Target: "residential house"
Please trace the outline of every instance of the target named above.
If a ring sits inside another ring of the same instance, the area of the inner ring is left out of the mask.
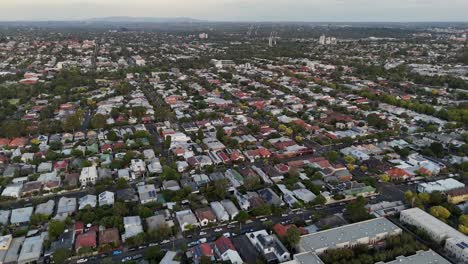
[[[267,263],[279,263],[287,261],[291,259],[291,255],[285,247],[281,242],[275,235],[271,235],[265,230],[260,230],[255,232],[247,233],[246,235],[251,243],[266,259]]]
[[[195,213],[198,219],[201,226],[206,226],[210,223],[214,223],[217,221],[216,216],[213,211],[210,207],[206,207],[204,208],[200,208],[195,210]]]
[[[244,263],[242,259],[236,249],[232,243],[230,239],[224,236],[219,237],[214,243],[214,252],[216,253],[217,257],[223,261],[233,264],[242,264]]]
[[[155,186],[153,184],[150,184],[146,185],[138,186],[138,193],[140,200],[141,204],[143,204],[151,202],[156,202],[157,200],[157,195]]]
[[[141,222],[141,218],[138,216],[131,216],[127,217],[123,217],[125,218],[123,219],[125,232],[122,236],[122,241],[127,241],[125,240],[129,238],[137,235],[141,233],[143,233],[143,228]]]
[[[86,167],[82,168],[79,179],[81,185],[85,186],[89,184],[95,184],[98,177],[97,170],[95,166],[90,166],[92,167]]]

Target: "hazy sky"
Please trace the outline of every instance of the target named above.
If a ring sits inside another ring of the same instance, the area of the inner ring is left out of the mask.
[[[200,19],[233,21],[237,20],[260,21],[411,21],[468,21],[468,0],[0,0],[0,20],[67,20],[114,16],[165,17],[188,17]]]

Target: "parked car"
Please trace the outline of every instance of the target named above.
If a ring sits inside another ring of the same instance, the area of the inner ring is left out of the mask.
[[[121,250],[114,250],[112,253],[113,257],[114,256],[122,254],[122,251]]]
[[[89,260],[86,258],[82,258],[78,260],[77,261],[78,264],[81,263],[85,263]]]
[[[128,256],[124,258],[122,258],[121,262],[123,263],[129,261],[133,260],[132,259],[132,257]]]

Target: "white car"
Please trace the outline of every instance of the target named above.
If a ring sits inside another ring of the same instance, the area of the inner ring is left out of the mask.
[[[213,230],[216,232],[220,232],[224,229],[220,228],[218,228]]]
[[[170,240],[164,240],[160,243],[162,244],[166,244],[170,242]]]
[[[262,222],[264,222],[268,220],[267,218],[263,218],[259,220]]]
[[[200,232],[199,236],[200,235],[201,236],[206,235],[206,232],[202,232],[204,231]]]
[[[76,264],[77,263],[85,263],[89,260],[87,258],[84,258],[77,260]]]
[[[187,244],[188,247],[192,247],[198,245],[199,243],[199,241],[193,241],[195,242],[191,242]]]
[[[228,232],[227,232],[222,235],[227,238],[228,238],[232,235]]]
[[[202,238],[198,240],[200,243],[206,243],[207,242],[207,238]]]
[[[122,258],[121,262],[123,263],[129,261],[133,260],[132,259],[132,257],[128,256],[124,258]]]

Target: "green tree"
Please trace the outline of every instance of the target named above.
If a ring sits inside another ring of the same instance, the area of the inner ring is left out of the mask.
[[[97,114],[92,118],[91,123],[92,128],[99,129],[101,129],[105,127],[106,123],[106,117],[104,115],[100,114]]]
[[[299,243],[301,234],[300,233],[299,229],[295,226],[293,225],[289,227],[286,233],[286,240],[290,246],[292,248],[296,246]]]
[[[354,202],[347,205],[346,210],[344,214],[345,218],[352,223],[359,222],[372,218],[372,216],[370,215],[365,207],[366,202],[364,198],[360,195]]]
[[[58,248],[60,249],[55,250],[53,254],[53,257],[54,263],[59,264],[66,263],[68,258],[71,256],[71,251],[67,249],[63,248]]]
[[[52,220],[49,222],[48,231],[49,236],[51,239],[55,239],[62,234],[65,230],[66,225],[65,222],[56,220]]]
[[[325,152],[325,157],[330,161],[328,162],[334,163],[338,160],[339,156],[339,154],[335,151],[330,151],[326,153]]]
[[[429,211],[431,215],[432,215],[437,218],[444,221],[449,218],[451,214],[449,210],[442,206],[432,206]]]
[[[249,219],[249,215],[247,211],[241,211],[235,216],[235,220],[241,222],[245,222]]]
[[[81,125],[83,120],[81,115],[77,113],[76,113],[67,117],[65,121],[64,121],[62,125],[64,130],[67,131],[74,131],[80,128]]]

